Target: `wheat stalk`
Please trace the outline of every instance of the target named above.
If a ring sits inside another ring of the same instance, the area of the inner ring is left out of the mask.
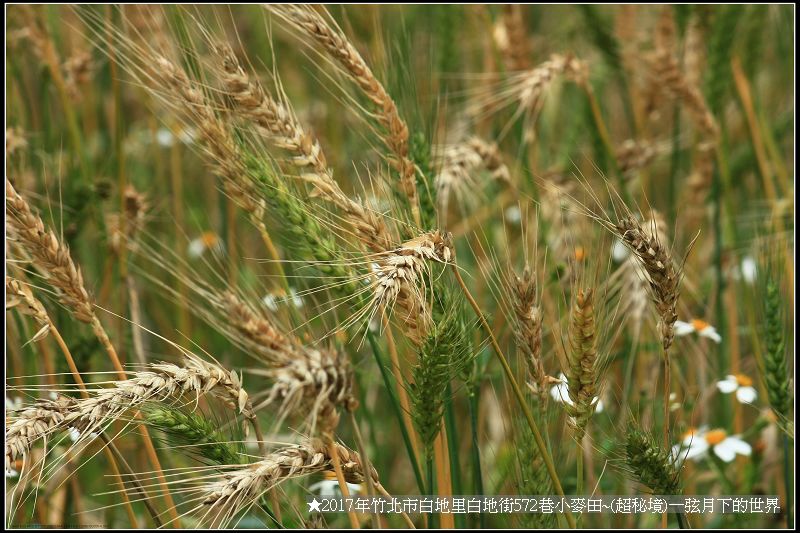
[[[256,226],[261,227],[264,208],[263,202],[259,200],[254,184],[250,179],[237,146],[228,129],[217,116],[201,91],[195,88],[185,71],[163,56],[153,57],[155,64],[154,72],[182,101],[186,110],[194,119],[217,173],[222,177],[225,189],[250,216]]]
[[[222,67],[220,74],[224,88],[233,100],[236,110],[255,125],[260,133],[275,144],[293,155],[292,163],[301,169],[301,177],[314,187],[314,195],[325,199],[343,211],[347,220],[355,230],[357,236],[373,251],[383,250],[393,241],[382,219],[359,202],[347,196],[333,177],[319,142],[311,133],[306,131],[299,122],[288,102],[275,100],[266,92],[257,80],[251,78],[243,69],[230,47],[226,45],[217,45],[214,49],[219,56]]]
[[[408,127],[400,115],[394,101],[372,72],[370,68],[357,50],[342,32],[328,23],[326,19],[309,6],[289,5],[269,5],[265,7],[317,42],[340,65],[344,72],[360,89],[363,93],[375,106],[375,119],[383,127],[382,140],[392,153],[390,160],[399,175],[401,189],[410,203],[415,223],[420,224],[419,202],[416,187],[416,168],[409,156],[409,132]]]
[[[674,339],[674,324],[677,319],[677,304],[679,296],[679,286],[682,274],[654,227],[652,231],[646,231],[634,216],[628,214],[613,224],[617,234],[640,261],[648,276],[648,280],[657,312],[660,318],[660,324],[659,328],[664,351],[668,351]]]
[[[248,395],[241,385],[241,380],[235,372],[229,372],[216,365],[206,362],[188,353],[183,366],[166,363],[150,364],[150,370],[135,373],[132,378],[113,382],[113,387],[98,390],[84,398],[75,400],[64,397],[54,401],[40,401],[32,409],[23,411],[19,420],[7,428],[7,439],[14,435],[13,446],[6,448],[8,462],[25,455],[35,441],[46,437],[54,432],[72,428],[80,431],[82,440],[92,433],[99,433],[110,423],[121,418],[124,413],[135,410],[145,402],[180,398],[187,394],[194,395],[195,404],[200,396],[211,393],[249,419],[256,417]]]
[[[658,20],[655,32],[656,51],[650,63],[653,77],[652,83],[654,91],[666,91],[674,98],[684,103],[690,116],[694,121],[710,139],[715,140],[719,132],[719,128],[709,107],[698,86],[690,82],[683,73],[673,52],[675,45],[675,32],[673,11],[671,6],[666,6]]]
[[[35,264],[47,278],[50,283],[58,292],[60,301],[71,310],[76,319],[93,325],[97,321],[89,295],[85,288],[81,271],[73,262],[67,246],[59,241],[56,235],[47,229],[40,217],[33,212],[26,200],[17,193],[10,181],[6,178],[6,189],[7,221],[13,232],[13,236],[30,254]]]

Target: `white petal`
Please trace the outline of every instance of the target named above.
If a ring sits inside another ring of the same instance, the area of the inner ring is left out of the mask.
[[[156,134],[156,139],[159,145],[165,147],[169,147],[173,146],[174,142],[174,136],[170,131],[165,128],[160,128]]]
[[[13,478],[17,478],[19,476],[19,472],[16,470],[12,468],[6,468],[5,475],[7,479]]]
[[[294,288],[290,288],[290,294],[292,301],[293,304],[295,308],[302,308],[304,304],[302,297],[298,295],[296,289]]]
[[[600,413],[604,410],[604,406],[602,400],[599,399],[599,397],[595,397],[592,403],[596,404],[595,411],[596,413]]]
[[[188,249],[188,255],[193,258],[197,258],[201,256],[205,250],[205,245],[201,239],[195,239],[190,242]]]
[[[708,326],[697,333],[701,336],[708,338],[719,344],[721,341],[721,337],[713,326]]]
[[[323,497],[333,497],[338,495],[338,482],[334,480],[324,480],[316,483],[310,486],[309,489],[311,492],[318,491],[318,494]]]
[[[742,259],[741,266],[741,271],[742,279],[748,283],[752,283],[755,281],[757,274],[757,263],[750,255]]]
[[[735,458],[736,452],[735,448],[729,445],[730,438],[728,438],[713,447],[713,451],[719,458],[725,462],[731,462]]]
[[[746,387],[740,387],[736,392],[736,396],[739,402],[746,404],[750,404],[754,402],[757,397],[757,392],[755,388],[748,386]]]
[[[721,392],[725,394],[729,394],[737,390],[738,386],[738,383],[735,376],[727,376],[725,380],[717,381],[717,387]]]
[[[276,296],[272,294],[266,294],[262,300],[262,302],[269,310],[273,312],[277,312],[278,308],[277,303]]]
[[[573,403],[569,395],[569,389],[566,383],[561,383],[551,388],[551,396],[557,401],[571,406]]]
[[[752,452],[752,447],[746,442],[736,436],[731,436],[724,440],[722,444],[726,444],[726,446],[732,449],[737,454],[746,456],[750,456]]]
[[[188,128],[183,130],[179,134],[179,138],[182,143],[187,144],[192,144],[196,136],[196,131],[192,128]]]
[[[612,257],[614,261],[618,262],[622,262],[628,257],[630,253],[627,247],[621,240],[617,239],[614,243],[612,247]]]
[[[504,215],[507,222],[512,223],[518,223],[521,219],[521,213],[519,207],[514,204],[506,209]]]
[[[705,454],[709,447],[708,443],[703,439],[698,439],[696,435],[694,439],[685,454],[686,459],[693,459],[698,458]]]
[[[674,332],[676,336],[684,336],[689,334],[695,331],[694,326],[690,323],[685,322],[678,320],[674,324]]]
[[[682,459],[682,455],[681,452],[682,446],[681,444],[677,444],[672,447],[671,452],[671,456],[674,461],[680,459]]]

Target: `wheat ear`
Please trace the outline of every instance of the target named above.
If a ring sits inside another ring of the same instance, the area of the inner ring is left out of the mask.
[[[548,378],[544,368],[542,356],[542,335],[543,315],[539,300],[536,278],[527,265],[520,276],[512,272],[508,277],[513,311],[512,323],[517,347],[525,361],[529,376],[529,384],[534,390],[542,407],[546,404],[548,396]]]
[[[263,136],[291,154],[293,164],[301,170],[301,177],[314,188],[313,194],[322,198],[339,208],[360,239],[373,251],[383,250],[393,242],[382,219],[358,201],[352,199],[345,194],[333,177],[319,142],[314,135],[303,128],[288,103],[276,100],[267,93],[256,79],[251,78],[244,70],[228,45],[220,45],[215,48],[222,66],[220,74],[225,90],[234,102],[235,110],[255,125]]]
[[[329,448],[322,440],[312,439],[295,445],[282,448],[267,455],[261,461],[232,469],[222,474],[218,480],[202,485],[196,490],[202,498],[202,503],[206,508],[206,515],[213,511],[221,514],[215,517],[225,522],[260,498],[267,491],[288,480],[322,471],[332,471],[334,458],[330,450],[334,449],[346,482],[357,483],[363,482],[365,474],[360,455],[338,443]],[[369,474],[374,483],[378,484],[378,474],[372,468]]]
[[[375,118],[384,130],[382,140],[392,153],[391,162],[399,174],[401,188],[410,203],[415,223],[420,226],[419,202],[416,187],[416,168],[409,156],[409,128],[399,114],[396,104],[362,57],[355,47],[339,29],[334,27],[310,6],[268,5],[268,9],[314,40],[340,65],[344,72],[360,89],[363,93],[375,106]]]
[[[395,306],[399,307],[401,320],[408,333],[410,339],[416,343],[421,342],[430,326],[431,314],[426,298],[428,288],[430,268],[429,263],[433,262],[445,265],[450,264],[454,256],[450,235],[436,231],[423,234],[378,257],[373,266],[374,279],[371,285],[373,292],[372,305],[366,309],[364,314],[380,310],[385,313],[390,313]]]

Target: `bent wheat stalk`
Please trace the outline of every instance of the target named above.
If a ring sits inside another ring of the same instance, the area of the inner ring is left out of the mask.
[[[33,259],[34,265],[56,290],[60,299],[79,321],[90,324],[93,331],[105,349],[120,379],[126,379],[126,375],[114,347],[100,321],[94,312],[93,303],[84,285],[81,271],[74,263],[67,247],[57,237],[54,233],[47,229],[39,216],[33,212],[26,200],[18,194],[7,178],[6,189],[7,220],[14,236]],[[164,497],[176,522],[178,517],[174,502],[168,489],[158,457],[147,429],[143,427],[142,433],[146,451],[164,489]]]
[[[340,209],[360,240],[375,252],[385,249],[393,242],[381,217],[370,210],[361,203],[347,196],[333,177],[319,142],[313,134],[305,130],[296,117],[288,102],[275,100],[267,93],[256,79],[251,78],[243,69],[230,47],[226,45],[219,45],[214,48],[220,57],[222,68],[220,74],[225,90],[233,100],[235,110],[255,125],[260,133],[276,145],[293,155],[292,162],[301,170],[301,178],[314,188],[313,194],[324,199]]]
[[[416,168],[409,156],[409,132],[408,127],[400,115],[394,101],[372,71],[355,47],[340,30],[332,25],[310,6],[288,5],[267,5],[266,8],[314,40],[339,64],[343,71],[375,106],[374,117],[384,130],[381,134],[382,141],[392,153],[390,161],[397,171],[399,175],[401,189],[408,199],[415,223],[419,226],[421,222],[416,185]]]

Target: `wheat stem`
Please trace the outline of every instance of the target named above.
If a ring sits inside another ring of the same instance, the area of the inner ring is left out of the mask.
[[[564,498],[564,492],[552,459],[524,396],[514,377],[512,370],[479,306],[472,296],[463,279],[454,261],[451,266],[456,280],[476,314],[482,326],[487,333],[496,355],[499,359],[513,392],[533,434],[534,439],[541,454],[557,494]],[[576,523],[571,511],[566,510],[566,520],[571,528],[576,528]]]
[[[342,469],[338,451],[335,442],[331,433],[326,432],[324,438],[332,464],[343,498],[348,499],[350,496],[349,489]],[[352,529],[360,529],[360,525],[357,517],[354,511],[351,510],[347,513]],[[370,477],[369,469],[365,469],[365,476]]]
[[[73,377],[80,388],[81,394],[85,399],[89,397],[85,384],[79,372],[69,349],[59,332],[51,321],[50,330],[59,347],[64,355]],[[113,473],[120,485],[124,487],[124,483],[114,456],[112,452],[108,448],[104,447],[104,453],[108,460]],[[138,527],[137,522],[127,491],[127,490],[121,492],[126,511],[132,528]],[[104,439],[105,435],[101,434]]]

